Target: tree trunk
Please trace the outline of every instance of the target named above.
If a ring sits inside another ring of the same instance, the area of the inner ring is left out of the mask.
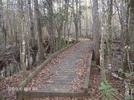
[[[4,43],[4,47],[2,51],[5,52],[6,48],[6,37],[7,33],[5,28],[3,14],[3,5],[2,0],[0,0],[0,27],[2,31],[4,38],[3,37],[4,41],[3,39]]]
[[[109,8],[108,13],[108,26],[107,24],[108,28],[107,33],[107,38],[108,52],[108,65],[109,73],[109,77],[111,77],[112,61],[112,17],[113,9],[112,11],[113,7],[113,0],[109,0],[108,5]]]
[[[25,34],[25,23],[24,25],[25,21],[24,10],[23,5],[24,7],[24,3],[23,0],[18,0],[19,6],[20,20],[21,26],[20,24],[21,28],[21,37],[20,50],[20,60],[21,68],[23,72],[23,76],[25,79],[27,75],[26,64],[25,66],[26,54],[26,47]]]
[[[85,19],[86,23],[85,21],[86,25],[85,37],[88,37],[88,4],[87,6],[88,0],[86,0],[85,4],[86,2],[85,6],[86,4],[86,16],[85,14],[86,18],[85,16],[86,20]]]
[[[52,54],[55,50],[54,46],[55,44],[55,39],[54,28],[53,23],[54,25],[53,11],[53,4],[52,0],[46,0],[47,2],[48,18],[49,16],[48,21],[48,27],[47,25],[48,32],[50,36],[50,42],[49,40],[50,44],[50,51]]]
[[[93,27],[92,25],[93,29],[92,31],[93,31],[92,35],[93,33],[93,52],[94,50],[93,55],[93,60],[94,60],[97,62],[95,63],[99,65],[100,63],[100,57],[99,53],[100,45],[99,40],[100,42],[100,24],[99,20],[98,7],[98,0],[94,0],[92,1],[93,3],[92,15],[93,17]]]
[[[32,7],[31,0],[28,0],[29,7],[29,11],[30,23],[30,28],[31,40],[30,38],[31,41],[30,42],[32,46],[33,47],[34,47],[36,43],[35,42],[35,37],[34,26],[33,15],[33,11],[31,7]]]
[[[34,0],[34,6],[35,4],[34,10],[35,8],[35,13],[37,21],[37,25],[38,35],[38,54],[37,52],[38,56],[38,60],[44,60],[44,48],[43,44],[42,35],[41,22],[41,15],[39,11],[38,0]]]
[[[78,11],[78,0],[76,0],[76,12],[75,21],[75,25],[76,37],[76,42],[78,42],[78,29],[79,31],[78,24],[78,16],[79,12]]]
[[[131,38],[130,39],[130,45],[131,43],[130,48],[130,63],[134,63],[134,0],[130,0],[130,19],[129,32]],[[132,68],[132,71],[134,71],[134,68]]]
[[[68,23],[68,14],[69,2],[68,0],[65,0],[65,12],[66,10],[65,15],[66,19],[65,22],[65,30],[64,35],[65,41],[66,43],[66,37],[67,39],[66,35],[68,35],[68,28],[69,30]],[[68,42],[69,44],[69,41]]]
[[[82,37],[81,26],[81,17],[82,13],[81,6],[81,0],[79,0],[79,36]]]
[[[2,26],[2,0],[0,0],[0,29]]]
[[[75,6],[74,1],[75,0],[72,0],[72,10],[74,21],[75,29],[76,41],[77,43],[78,39],[78,0],[76,0],[76,6]],[[76,12],[74,8],[75,7],[76,7]]]
[[[128,27],[129,13],[129,1],[127,0],[125,0],[125,9],[126,7],[125,11],[126,9],[125,16],[125,20],[124,27],[124,31],[123,38],[124,36],[123,45],[123,55],[122,53],[123,59],[123,71],[126,72],[129,70],[129,64],[128,60],[129,52],[129,47],[128,49],[129,45],[129,34]]]
[[[106,79],[105,71],[104,60],[104,47],[105,49],[104,43],[105,39],[105,35],[106,25],[105,27],[106,23],[106,19],[105,16],[106,18],[105,13],[105,7],[104,9],[105,5],[104,0],[102,0],[102,11],[103,11],[101,24],[102,24],[101,28],[102,26],[101,30],[102,28],[101,33],[101,39],[100,52],[100,62],[101,70],[101,74],[103,79]]]

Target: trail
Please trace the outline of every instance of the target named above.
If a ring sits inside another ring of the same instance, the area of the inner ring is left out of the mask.
[[[28,83],[27,87],[31,86],[34,87],[38,87],[38,92],[68,92],[72,91],[74,92],[79,91],[83,91],[82,87],[83,88],[86,71],[87,65],[87,59],[88,59],[91,48],[91,44],[90,40],[81,40],[81,41],[68,49],[64,51],[55,58],[46,66],[44,68],[32,81]],[[52,66],[51,67],[51,68],[48,67]],[[58,58],[58,62],[57,60]]]

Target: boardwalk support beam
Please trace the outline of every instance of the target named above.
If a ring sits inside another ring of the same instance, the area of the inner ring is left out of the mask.
[[[87,93],[89,92],[88,89],[90,82],[89,80],[90,76],[90,71],[92,59],[92,54],[93,52],[91,50],[89,57],[88,65],[86,74],[84,87],[84,92]]]
[[[17,91],[16,93],[17,97],[18,95],[17,100],[21,100],[33,98],[37,98],[50,97],[57,97],[55,96],[62,97],[79,97],[88,96],[88,94],[79,92],[35,92],[31,91],[33,92],[29,91],[28,92],[22,91]]]

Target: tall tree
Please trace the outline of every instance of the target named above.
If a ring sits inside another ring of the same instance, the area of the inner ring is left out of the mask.
[[[123,35],[124,39],[122,39],[123,45],[122,44],[123,48],[123,54],[122,52],[123,60],[123,71],[125,72],[129,70],[129,63],[128,59],[129,53],[129,31],[128,26],[129,22],[128,24],[129,20],[129,0],[125,0],[125,11],[124,16],[125,14],[124,25],[124,31]]]
[[[100,45],[99,40],[100,42],[100,23],[99,19],[98,6],[98,0],[92,0],[93,4],[92,14],[93,18],[93,26],[92,27],[93,31],[92,29],[93,34],[92,32],[93,36],[93,52],[94,50],[93,55],[93,60],[95,60],[97,65],[98,64],[100,63],[100,58],[99,53]]]
[[[69,33],[68,20],[69,22],[68,17],[69,13],[68,12],[69,4],[69,0],[65,0],[65,18],[66,16],[65,25],[65,29],[66,31],[64,33],[64,38],[66,38],[66,34]],[[69,36],[68,37],[69,39]]]
[[[0,29],[2,26],[2,0],[0,0]]]
[[[54,46],[55,44],[55,39],[54,28],[54,24],[53,26],[54,22],[53,9],[53,0],[45,0],[47,1],[47,5],[48,17],[48,25],[47,26],[48,32],[50,36],[50,41],[49,39],[50,45],[50,51],[52,54],[55,50]]]
[[[81,19],[82,13],[81,4],[81,0],[79,0],[79,36],[81,37],[82,36],[81,27]]]
[[[75,19],[75,23],[74,21],[75,25],[76,37],[76,43],[78,40],[78,29],[79,31],[78,26],[78,16],[79,18],[78,14],[79,16],[78,5],[78,0],[74,1],[76,2],[76,10]]]
[[[86,28],[85,35],[87,38],[88,34],[88,20],[89,22],[88,17],[88,0],[85,1],[86,9],[86,13],[85,17],[86,21],[85,19],[86,23],[85,21],[86,24]]]
[[[113,7],[113,0],[109,0],[108,3],[108,9],[109,7],[108,12],[108,21],[107,25],[108,23],[107,27],[108,25],[107,32],[107,38],[108,52],[108,66],[110,73],[110,77],[111,75],[111,71],[112,67],[111,69],[112,65],[112,21]]]
[[[61,39],[62,33],[64,22],[64,12],[63,5],[63,1],[59,0],[61,1],[57,1],[57,14],[56,21],[56,25],[55,25],[57,30],[58,36],[58,42],[57,40],[58,44],[57,42],[58,48],[58,50],[61,49]]]
[[[41,12],[39,10],[38,0],[34,0],[34,8],[37,21],[37,25],[38,37],[38,54],[37,52],[38,56],[38,60],[44,60],[44,48],[43,44],[42,35],[41,22]]]
[[[31,38],[31,42],[30,40],[32,47],[35,46],[35,38],[34,25],[33,13],[31,0],[28,0],[29,7],[29,11],[30,23],[30,28]]]
[[[72,12],[74,20],[75,30],[76,43],[78,40],[78,13],[79,15],[78,10],[78,0],[74,0],[76,1],[72,0]],[[76,10],[75,11],[75,9],[76,9]]]
[[[132,63],[134,63],[134,0],[130,0],[130,18],[129,21],[130,19],[129,28],[130,39],[129,37],[130,41],[130,60],[129,63],[131,64],[129,64],[131,68],[131,71],[134,71],[134,66],[133,68]]]
[[[101,70],[101,74],[103,79],[106,79],[105,71],[104,62],[104,50],[105,46],[104,48],[105,35],[106,25],[106,21],[105,8],[105,4],[104,0],[101,0],[102,4],[102,11],[103,11],[101,19],[101,28],[102,26],[101,31],[101,39],[100,52],[100,62]]]
[[[7,39],[6,41],[7,33],[7,32],[5,28],[4,18],[3,13],[4,15],[3,10],[3,4],[2,0],[0,0],[0,20],[1,24],[0,22],[0,27],[4,37],[4,41],[3,39],[4,43],[3,53],[4,52],[5,52],[6,47],[6,43]]]
[[[25,31],[25,22],[24,9],[24,4],[23,0],[18,0],[19,7],[20,19],[20,29],[21,35],[20,48],[20,56],[21,68],[23,72],[23,77],[26,78],[27,74],[26,66],[25,62],[26,58],[25,59],[26,55],[26,45],[25,34],[26,36]]]

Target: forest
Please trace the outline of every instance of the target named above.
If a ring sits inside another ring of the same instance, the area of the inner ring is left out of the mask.
[[[134,100],[134,30],[134,0],[0,0],[0,100]]]

